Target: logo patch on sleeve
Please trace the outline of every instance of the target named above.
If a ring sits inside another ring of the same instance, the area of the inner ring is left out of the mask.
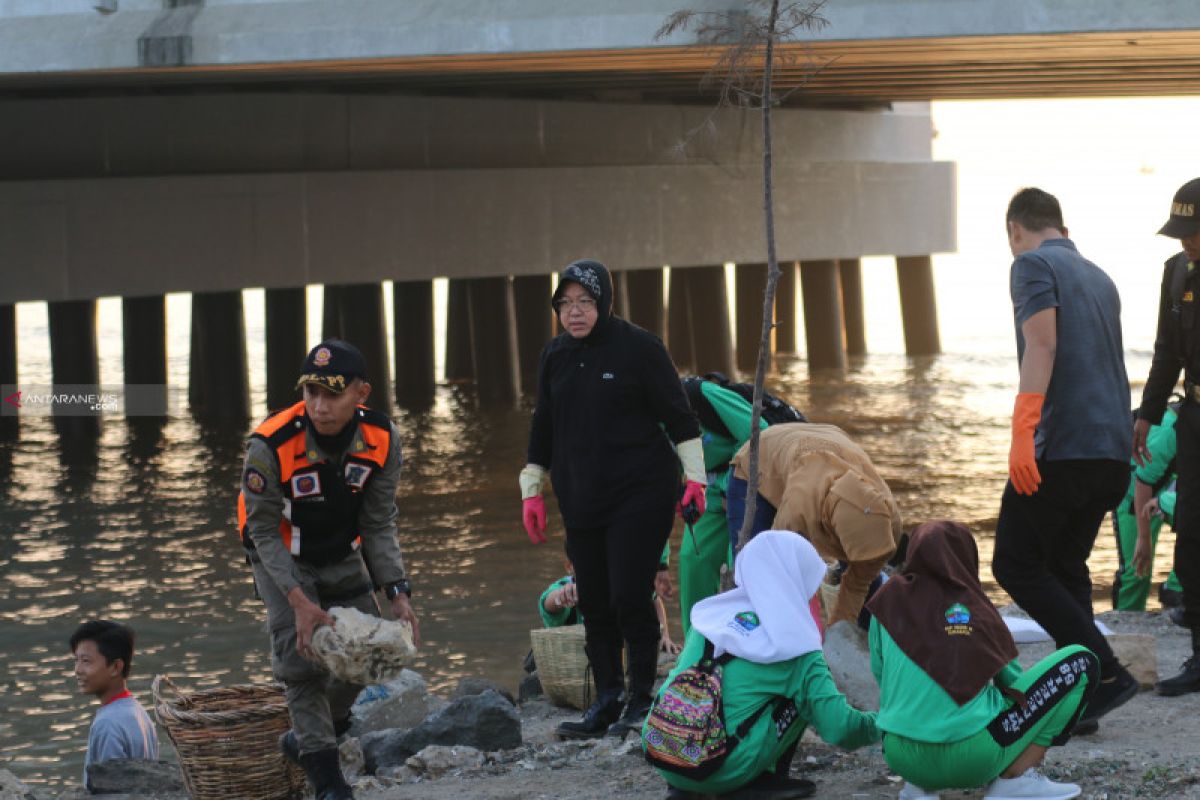
[[[256,469],[250,468],[246,470],[244,477],[244,485],[247,490],[255,494],[260,494],[264,491],[266,484],[266,480],[264,475]]]
[[[371,466],[357,463],[348,463],[345,468],[344,475],[345,483],[349,486],[361,490],[374,470]]]
[[[308,473],[298,474],[292,477],[291,482],[292,494],[293,498],[299,498],[321,494],[321,488],[318,474],[309,472]]]

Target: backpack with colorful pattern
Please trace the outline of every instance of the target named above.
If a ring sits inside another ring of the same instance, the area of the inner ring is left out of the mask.
[[[765,704],[742,723],[732,736],[725,729],[722,696],[722,668],[733,657],[727,653],[716,659],[712,643],[706,641],[704,652],[697,664],[681,671],[664,686],[652,705],[643,730],[643,745],[645,757],[653,766],[696,780],[703,779],[718,770],[727,756],[770,704]]]

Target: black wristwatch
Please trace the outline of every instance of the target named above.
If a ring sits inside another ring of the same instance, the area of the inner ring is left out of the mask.
[[[406,578],[400,580],[383,587],[384,594],[389,601],[395,599],[398,595],[403,594],[410,598],[412,594],[411,584]]]

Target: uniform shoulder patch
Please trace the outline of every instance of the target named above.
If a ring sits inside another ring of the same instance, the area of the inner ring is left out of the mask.
[[[244,478],[244,485],[246,489],[255,494],[260,494],[265,490],[266,484],[266,477],[258,470],[253,468],[249,468],[245,471]]]

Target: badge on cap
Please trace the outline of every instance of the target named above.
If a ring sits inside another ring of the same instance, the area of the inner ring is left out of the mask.
[[[316,366],[320,367],[324,367],[328,365],[332,357],[331,351],[326,347],[320,347],[314,355],[313,361]]]

